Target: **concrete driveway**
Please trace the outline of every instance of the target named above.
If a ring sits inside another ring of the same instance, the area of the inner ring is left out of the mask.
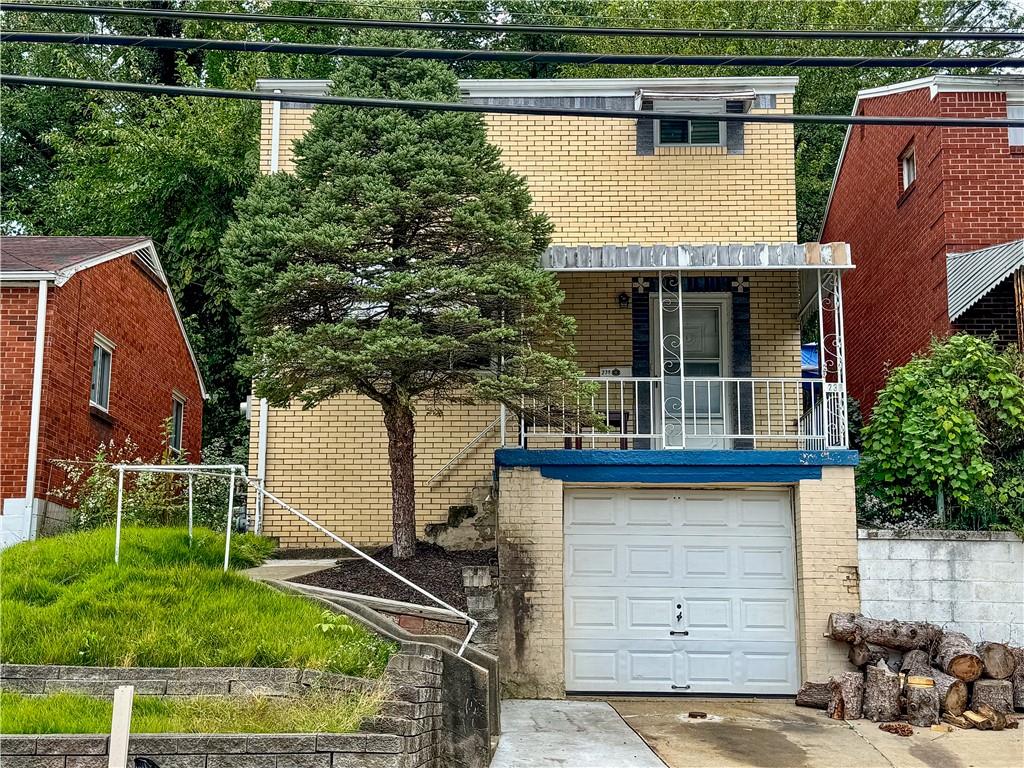
[[[941,733],[916,727],[912,737],[901,737],[878,730],[878,725],[865,720],[842,722],[829,720],[823,712],[795,707],[791,700],[679,699],[617,699],[608,701],[670,768],[967,768],[1020,768],[1024,763],[1024,730],[985,732],[972,730]],[[690,719],[689,711],[707,712],[708,719]]]
[[[599,701],[563,701],[505,700],[501,709],[502,733],[500,742],[490,768],[546,768],[556,766],[563,768],[665,768],[664,764],[626,724],[607,703]]]

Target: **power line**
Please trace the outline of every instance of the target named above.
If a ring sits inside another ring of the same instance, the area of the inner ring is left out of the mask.
[[[332,26],[353,29],[391,29],[439,32],[477,32],[499,34],[574,35],[625,37],[834,40],[883,40],[914,41],[929,40],[1024,41],[1024,32],[994,31],[937,31],[853,30],[745,30],[725,29],[621,27],[594,27],[578,26],[367,19],[283,15],[275,15],[90,6],[52,6],[2,2],[0,11],[17,11],[27,13],[56,13],[63,14],[143,17],[203,21],[219,21],[250,24],[277,24],[315,26]]]
[[[573,52],[514,51],[405,48],[249,41],[47,32],[13,31],[0,33],[0,42],[114,46],[179,50],[209,50],[370,58],[391,58],[433,60],[452,63],[468,61],[516,62],[628,65],[775,67],[927,68],[1024,67],[1024,58],[1006,57],[871,57],[707,55],[596,54]]]
[[[1024,118],[942,118],[913,116],[811,115],[748,113],[692,113],[560,108],[514,105],[476,104],[457,102],[437,102],[299,94],[159,85],[136,83],[27,76],[4,76],[0,85],[63,87],[89,90],[116,91],[172,96],[224,98],[257,101],[273,101],[309,104],[323,104],[361,108],[376,108],[473,113],[627,119],[702,120],[722,122],[791,124],[798,123],[821,124],[997,128],[1024,127]]]

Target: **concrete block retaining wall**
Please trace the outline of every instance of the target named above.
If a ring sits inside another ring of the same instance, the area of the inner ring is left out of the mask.
[[[161,768],[410,768],[446,765],[443,725],[442,684],[446,671],[440,647],[422,643],[401,643],[401,651],[390,658],[384,682],[388,687],[387,698],[379,715],[363,723],[359,734],[133,734],[129,747],[131,757],[148,757]],[[104,695],[116,685],[131,682],[141,696],[146,688],[165,696],[171,683],[186,682],[189,675],[204,675],[223,687],[227,678],[227,695],[247,695],[258,692],[250,684],[273,679],[274,690],[310,689],[302,678],[314,679],[301,670],[211,669],[176,670],[92,668],[93,679],[75,678],[90,668],[3,665],[3,688],[8,691],[8,681],[35,681],[43,684],[43,691],[73,690]],[[106,768],[108,735],[4,735],[0,737],[0,764],[5,768]],[[320,675],[316,678],[328,684],[344,685],[346,690],[380,684],[337,675]],[[62,685],[70,682],[95,684],[95,689]],[[245,683],[244,688],[232,687],[232,683]]]
[[[1024,542],[1013,533],[931,530],[917,530],[906,533],[883,530],[862,530],[858,534],[861,609],[864,614],[882,619],[922,620],[965,633],[974,640],[986,640],[1024,646]]]

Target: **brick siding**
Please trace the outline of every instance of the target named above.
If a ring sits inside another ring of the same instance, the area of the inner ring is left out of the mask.
[[[1011,150],[1006,129],[859,126],[852,129],[821,240],[849,242],[857,268],[843,278],[848,388],[868,414],[889,367],[904,364],[913,354],[926,348],[932,338],[949,334],[946,276],[946,253],[967,251],[1020,238],[1024,232],[1024,154]],[[863,100],[862,115],[915,114],[924,116],[993,118],[1006,116],[1006,99],[1003,93],[942,93],[932,100],[927,88]],[[903,191],[900,157],[911,144],[916,154],[917,177],[910,189]]]
[[[129,437],[140,446],[140,455],[150,459],[159,455],[163,422],[170,416],[174,391],[185,397],[183,452],[198,461],[201,445],[203,403],[199,382],[164,287],[147,275],[130,257],[120,257],[77,273],[62,286],[48,290],[39,455],[35,496],[42,499],[63,483],[63,473],[52,464],[53,460],[91,457],[100,442],[113,439],[119,444]],[[3,498],[24,497],[37,288],[2,288],[4,311],[0,323],[0,338],[4,358],[0,420],[4,449],[4,471],[0,480]],[[113,342],[108,419],[91,413],[89,401],[94,337],[97,332]]]

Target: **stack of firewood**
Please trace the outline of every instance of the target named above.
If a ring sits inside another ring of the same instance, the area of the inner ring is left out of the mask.
[[[1024,650],[993,642],[972,643],[966,635],[921,622],[882,621],[851,613],[832,613],[829,618],[826,636],[849,644],[849,661],[861,671],[843,673],[825,682],[806,682],[797,695],[796,704],[826,710],[831,718],[844,720],[867,718],[879,723],[905,720],[911,725],[926,727],[944,722],[960,728],[995,730],[1017,726],[1013,708],[1024,708]]]

